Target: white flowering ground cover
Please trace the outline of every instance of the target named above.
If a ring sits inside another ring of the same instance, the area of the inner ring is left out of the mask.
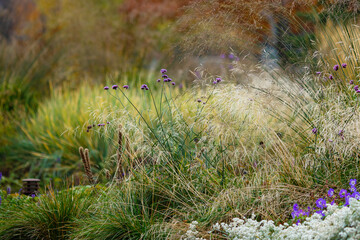
[[[213,226],[213,230],[209,233],[212,235],[219,234],[228,239],[237,240],[268,239],[280,239],[327,240],[335,240],[339,239],[360,240],[360,201],[354,198],[351,198],[348,207],[341,207],[335,204],[333,205],[328,204],[326,209],[324,218],[319,214],[314,214],[310,217],[306,218],[304,222],[292,225],[291,226],[287,224],[276,226],[273,221],[268,221],[264,220],[259,222],[252,219],[244,219],[234,218],[230,224],[218,223]],[[186,240],[204,240],[196,229],[198,223],[195,221],[190,224],[190,227],[183,239]]]

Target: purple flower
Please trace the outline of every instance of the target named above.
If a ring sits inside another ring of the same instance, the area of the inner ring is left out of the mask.
[[[6,191],[8,195],[11,194],[11,188],[9,187],[7,187],[7,191]]]
[[[101,126],[99,127],[104,126],[105,126],[105,124],[98,124],[98,126]]]
[[[31,197],[34,198],[37,196],[35,194],[31,194]]]
[[[129,89],[129,86],[128,85],[124,85],[123,88],[125,89]]]
[[[346,62],[345,64],[344,62],[341,66],[344,68],[348,67],[347,66]]]
[[[2,172],[0,172],[0,182],[2,178]]]
[[[319,75],[323,72],[318,72],[320,71],[316,72],[317,75]]]
[[[164,79],[169,77],[167,76],[169,75],[164,74],[163,76],[162,74],[162,78],[164,78]]]
[[[313,134],[317,134],[318,130],[317,128],[313,128],[312,131]]]
[[[339,196],[342,198],[346,196],[347,192],[347,190],[343,189],[341,189],[339,193]]]
[[[159,71],[163,74],[167,72],[167,70],[166,69],[162,69]]]
[[[225,54],[221,54],[220,57],[220,58],[224,59],[225,58]]]
[[[230,54],[228,55],[229,59],[233,59],[234,58],[234,54]]]
[[[334,189],[330,188],[328,192],[328,196],[331,197],[333,197],[334,193]]]
[[[114,85],[113,84],[112,89],[116,90],[118,87],[118,85]]]
[[[351,79],[349,83],[350,85],[354,84],[354,81],[352,80]]]
[[[351,186],[355,186],[357,182],[357,180],[355,179],[350,179],[349,185]]]
[[[326,200],[322,198],[319,198],[316,202],[317,207],[321,209],[326,208]]]
[[[344,206],[348,206],[349,205],[349,201],[351,196],[350,194],[346,194],[345,198],[345,202]]]
[[[331,80],[333,80],[333,77],[330,73],[329,78]]]
[[[300,210],[299,209],[298,203],[297,205],[296,202],[293,206],[293,210],[296,211]]]
[[[355,93],[360,93],[360,89],[359,89],[355,91],[357,92]]]
[[[333,142],[333,140],[331,139],[328,140],[329,142]]]
[[[214,85],[218,83],[217,81],[213,81],[213,83]]]
[[[199,103],[203,101],[201,99],[197,99],[197,103],[198,101]]]
[[[321,215],[321,216],[325,217],[325,213],[324,215],[323,210],[320,210],[315,212]]]
[[[148,86],[145,84],[144,83],[141,87],[142,90],[149,90]]]
[[[109,88],[110,87],[106,86],[105,85],[104,90],[108,90]]]
[[[336,66],[335,64],[333,68],[336,72],[339,68],[339,65],[336,64]]]
[[[355,84],[354,89],[356,92],[359,88],[359,86],[357,85],[356,86]]]
[[[241,58],[237,57],[236,56],[235,61],[239,61],[240,59]]]
[[[175,82],[171,82],[172,85],[175,86]]]
[[[180,90],[181,89],[183,88],[183,84],[181,82],[179,85]]]
[[[107,124],[110,124],[109,120],[108,122],[107,120]]]
[[[360,193],[358,192],[354,192],[352,195],[352,197],[358,200],[360,200]]]
[[[300,218],[296,223],[297,226],[300,222]]]
[[[357,190],[355,186],[351,186],[350,189],[351,192],[356,192],[356,190]]]
[[[339,136],[343,136],[344,130],[342,129],[340,130],[339,130],[338,134]]]
[[[157,82],[160,82],[161,80],[162,79],[157,79]]]
[[[216,82],[218,83],[222,81],[222,79],[220,78],[216,78]]]
[[[334,205],[335,201],[336,200],[331,200],[333,201],[329,204]]]

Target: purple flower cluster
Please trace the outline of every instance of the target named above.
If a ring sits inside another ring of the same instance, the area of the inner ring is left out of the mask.
[[[338,64],[336,64],[333,66],[333,70],[335,71],[338,71],[340,67]],[[341,66],[342,68],[346,68],[347,66],[347,64],[346,63],[342,63]],[[329,74],[329,79],[332,80],[334,79],[334,76],[331,74]],[[316,75],[320,75],[323,73],[319,71],[318,72],[317,70]],[[350,83],[351,84],[354,82]]]
[[[113,89],[115,90],[119,88],[119,86],[117,85],[113,85],[112,88]],[[128,85],[124,85],[123,88],[125,89],[129,89],[129,86]],[[105,85],[104,90],[109,90],[110,89],[107,85],[106,87]]]
[[[308,217],[314,213],[321,214],[324,218],[325,216],[323,210],[327,208],[327,203],[331,205],[335,204],[335,200],[344,198],[345,202],[342,206],[348,206],[350,198],[354,198],[358,200],[360,200],[360,194],[357,190],[355,184],[356,186],[357,180],[355,179],[350,179],[349,186],[350,184],[350,192],[349,192],[345,189],[341,189],[339,192],[339,197],[338,199],[335,193],[335,190],[331,188],[329,189],[326,197],[317,199],[316,202],[316,207],[312,208],[308,206],[307,211],[306,211],[299,208],[298,204],[294,204],[293,206],[293,210],[291,214],[291,215],[293,219],[297,219],[297,224],[299,223],[301,218],[306,216],[307,217]]]
[[[223,80],[219,77],[214,80],[216,81],[213,81],[213,84],[217,84],[221,82]]]
[[[149,90],[149,87],[145,84],[144,83],[141,87],[142,90]]]
[[[168,71],[165,69],[161,69],[160,71],[163,75],[162,74],[163,82],[171,82],[171,85],[175,86],[177,84],[166,74],[164,74]],[[161,79],[157,79],[157,82],[161,82]]]
[[[238,56],[237,58],[233,53],[231,53],[226,56],[226,54],[222,53],[221,55],[220,53],[220,58],[223,59],[225,59],[227,57],[231,60],[239,61],[240,60]]]
[[[89,125],[87,127],[87,131],[85,132],[89,132],[90,130],[91,129],[95,127],[95,126],[102,127],[106,125],[105,123],[100,123],[99,124],[95,125],[97,124]],[[110,124],[110,122],[109,121],[105,122],[108,124]]]
[[[318,130],[315,126],[312,130],[313,135],[314,134],[317,134],[318,132]]]

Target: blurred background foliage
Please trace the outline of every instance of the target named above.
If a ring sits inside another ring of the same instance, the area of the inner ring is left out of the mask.
[[[359,10],[358,0],[272,0],[241,1],[229,0],[137,0],[109,0],[105,1],[91,0],[0,0],[0,122],[0,158],[2,171],[9,176],[11,172],[17,171],[17,176],[23,174],[40,176],[45,168],[57,176],[56,170],[67,171],[71,174],[82,169],[76,161],[78,145],[85,145],[92,148],[92,156],[101,172],[101,161],[113,154],[112,148],[106,139],[97,139],[71,132],[64,134],[69,128],[83,127],[88,119],[89,107],[97,101],[99,84],[121,82],[133,84],[154,78],[154,70],[163,66],[171,69],[175,76],[188,83],[195,79],[200,79],[187,72],[200,64],[204,67],[211,66],[214,72],[223,72],[229,65],[221,63],[221,54],[233,54],[244,61],[244,57],[254,63],[267,58],[275,59],[280,66],[284,68],[298,64],[295,70],[300,69],[302,65],[315,66],[320,58],[309,58],[321,45],[325,49],[331,47],[325,41],[315,42],[315,36],[322,36],[332,30],[331,22],[325,23],[330,19],[334,22],[343,21],[350,24],[356,21]]]

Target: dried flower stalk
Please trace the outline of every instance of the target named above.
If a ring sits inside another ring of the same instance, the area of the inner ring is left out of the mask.
[[[79,151],[83,164],[85,170],[85,174],[86,174],[88,179],[91,185],[92,184],[94,183],[93,173],[92,175],[90,164],[89,150],[87,149],[84,150],[82,146],[81,148],[80,146]]]

